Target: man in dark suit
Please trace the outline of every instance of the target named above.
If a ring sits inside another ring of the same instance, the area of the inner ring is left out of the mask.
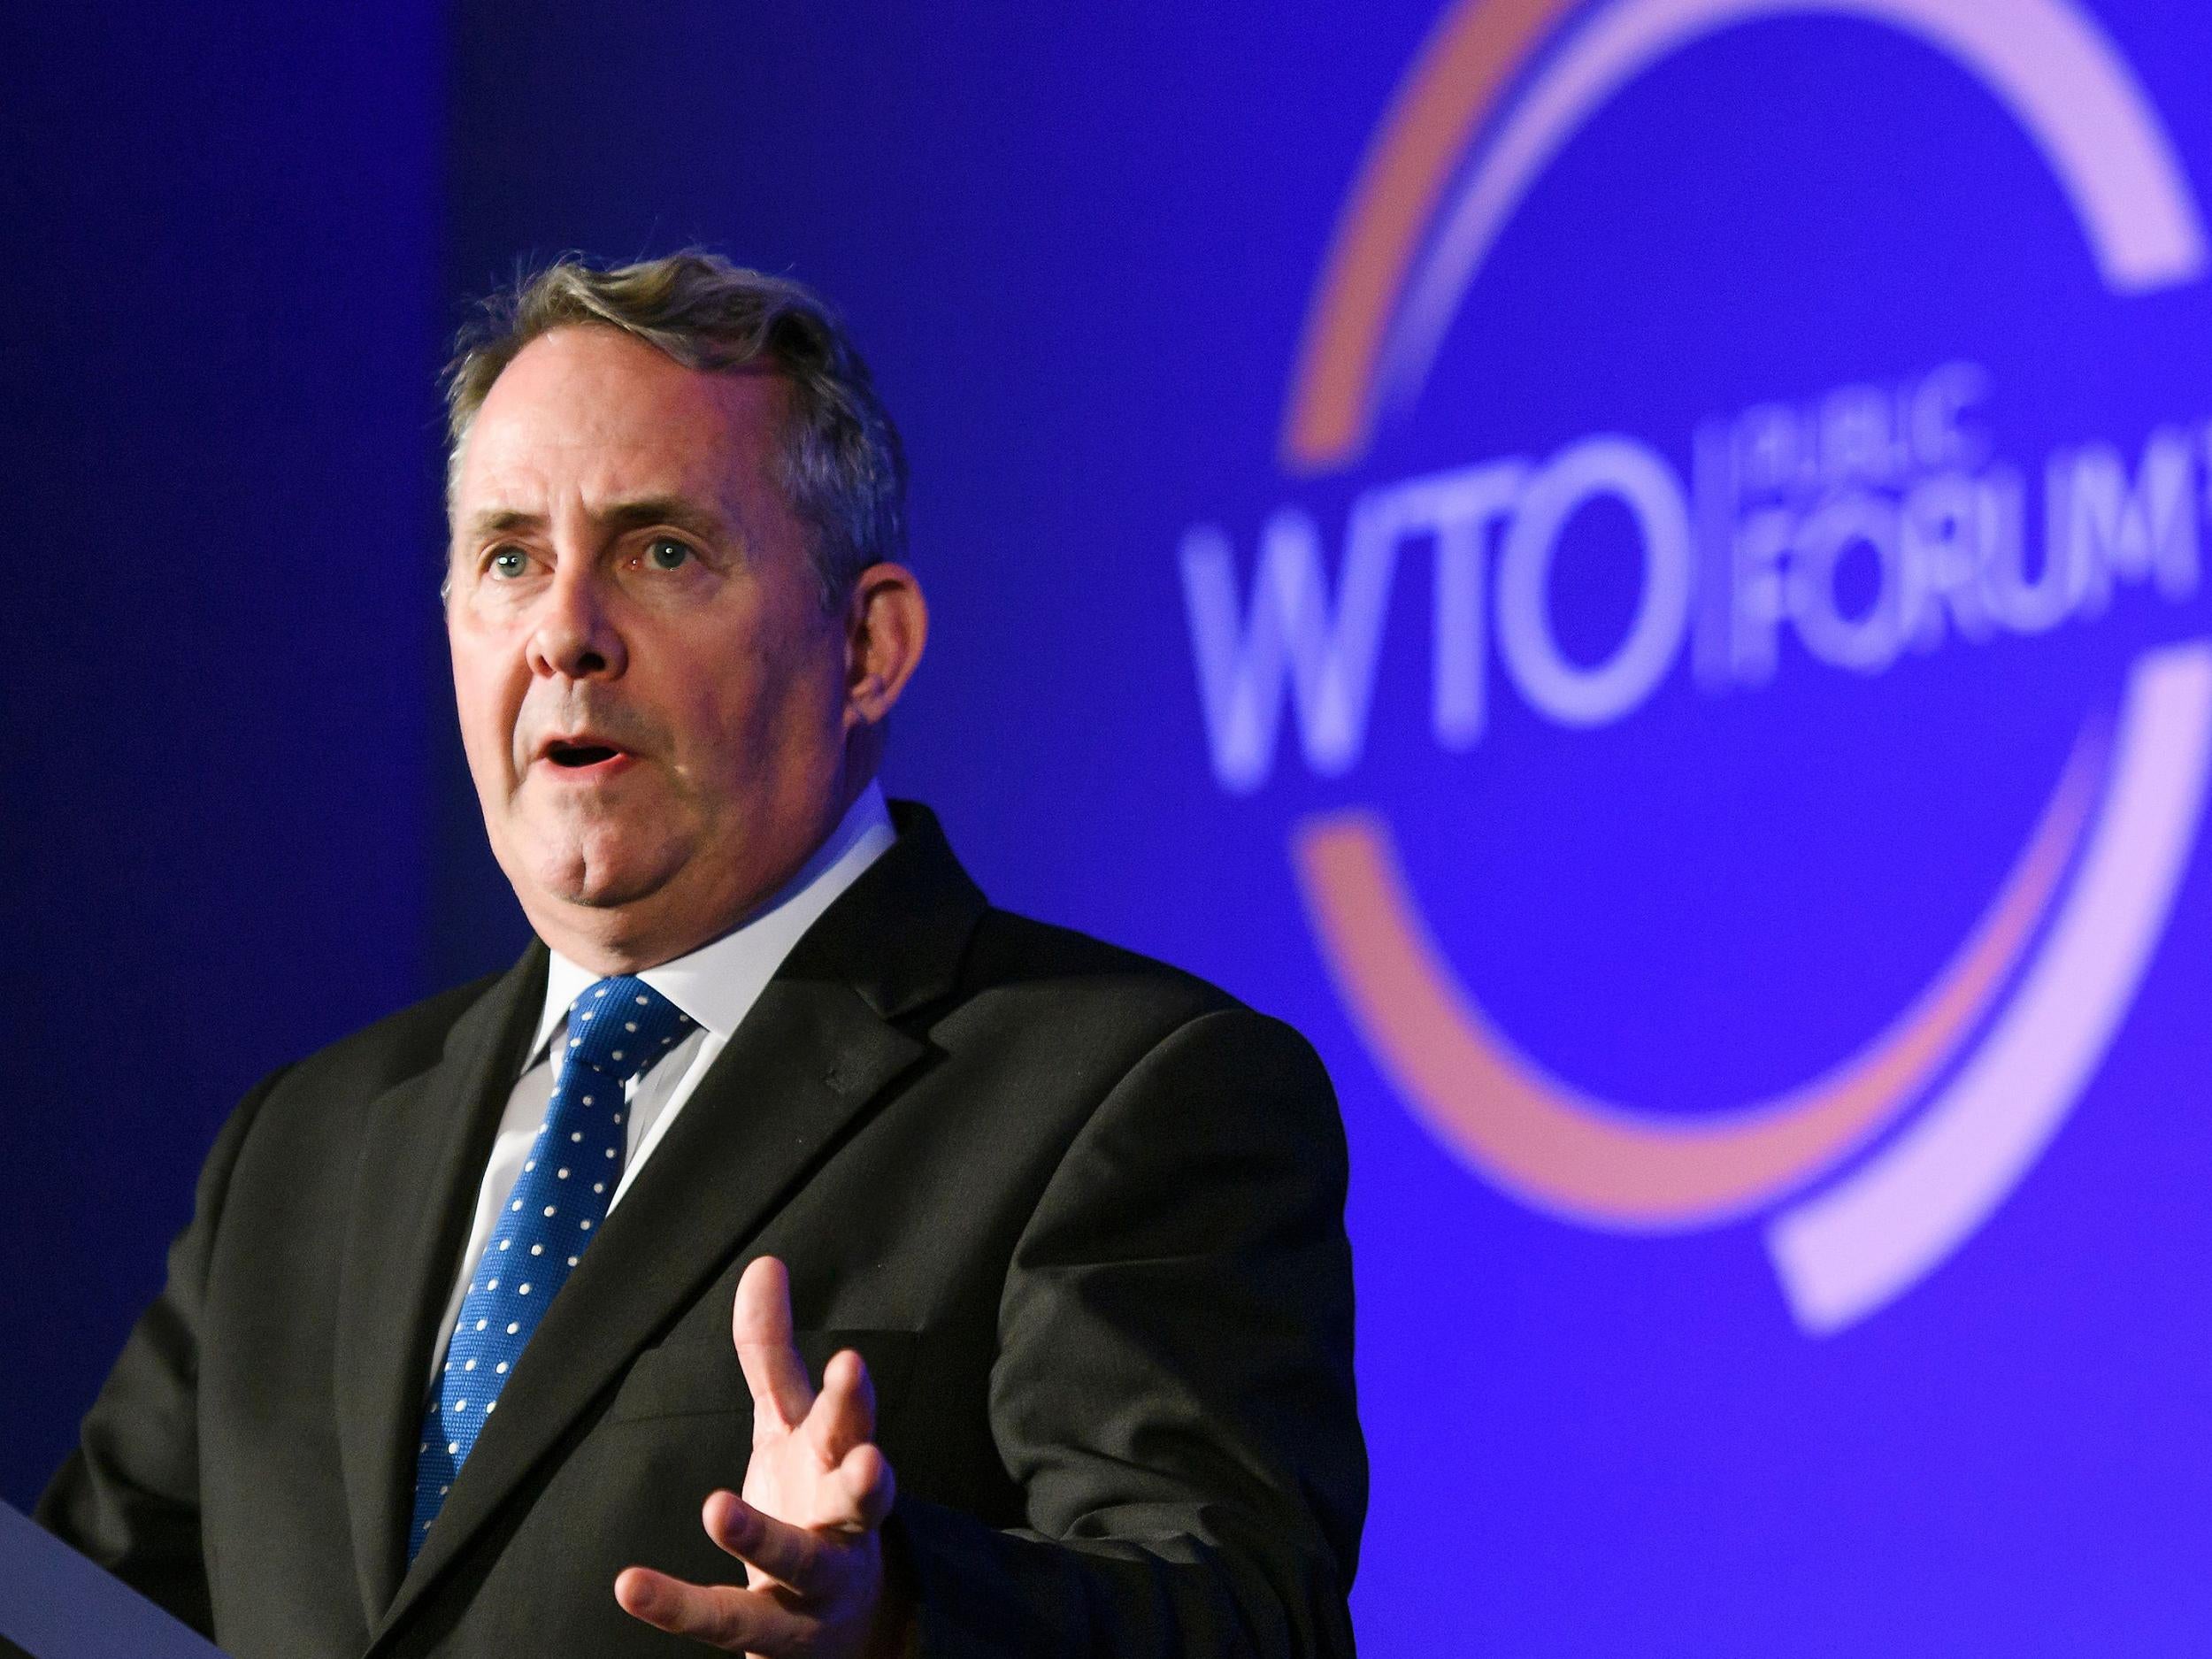
[[[1343,1653],[1365,1471],[1353,1407],[1343,1140],[1325,1075],[1298,1036],[1175,970],[989,908],[926,810],[886,807],[874,782],[885,721],[921,656],[927,614],[902,550],[903,464],[863,367],[819,304],[795,287],[693,254],[609,272],[565,263],[526,284],[456,365],[448,618],[462,730],[493,846],[541,941],[507,973],[412,1007],[268,1079],[222,1130],[160,1298],[142,1319],[40,1509],[42,1522],[248,1659],[255,1655],[657,1654],[695,1641],[766,1654]]]

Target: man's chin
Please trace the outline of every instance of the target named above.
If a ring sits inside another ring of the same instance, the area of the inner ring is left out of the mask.
[[[549,851],[537,861],[531,883],[540,896],[553,905],[596,911],[616,910],[646,902],[663,892],[681,867],[680,860],[602,846],[570,847]]]
[[[544,942],[585,965],[624,964],[622,972],[666,960],[727,930],[738,918],[728,896],[732,884],[709,836],[663,823],[657,838],[617,833],[607,824],[558,826],[568,833],[519,834],[495,849],[526,916]]]

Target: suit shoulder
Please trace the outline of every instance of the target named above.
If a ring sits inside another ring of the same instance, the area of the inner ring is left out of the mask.
[[[1171,1124],[1178,1144],[1193,1145],[1212,1134],[1228,1144],[1290,1142],[1321,1151],[1329,1168],[1340,1161],[1340,1125],[1326,1069],[1309,1041],[1290,1025],[1259,1012],[1196,974],[1072,930],[992,908],[982,913],[971,937],[957,995],[933,1019],[930,1038],[956,1063],[979,1057],[998,1079],[1018,1079],[1023,1123],[1064,1150],[1102,1111],[1102,1134],[1126,1123]]]
[[[504,976],[494,974],[440,992],[394,1012],[309,1055],[289,1068],[286,1081],[311,1087],[342,1084],[349,1090],[373,1093],[430,1068],[440,1060],[449,1034],[456,1022]]]
[[[967,995],[1051,1003],[1056,1010],[1128,1027],[1146,1027],[1159,1034],[1213,1013],[1252,1013],[1237,997],[1192,972],[1075,930],[995,908],[985,910],[971,940],[962,977]]]

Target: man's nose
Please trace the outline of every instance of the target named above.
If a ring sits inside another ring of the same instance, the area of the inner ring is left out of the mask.
[[[577,680],[618,677],[626,667],[626,649],[599,573],[585,560],[562,560],[547,590],[526,649],[534,674]]]

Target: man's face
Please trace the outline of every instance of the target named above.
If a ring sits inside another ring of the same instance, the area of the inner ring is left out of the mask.
[[[461,732],[494,851],[540,936],[592,967],[630,970],[680,955],[732,926],[797,867],[833,826],[847,798],[848,640],[845,618],[824,612],[804,528],[776,477],[787,386],[774,373],[695,372],[616,330],[572,326],[529,343],[495,380],[464,443],[455,484],[448,626]]]

